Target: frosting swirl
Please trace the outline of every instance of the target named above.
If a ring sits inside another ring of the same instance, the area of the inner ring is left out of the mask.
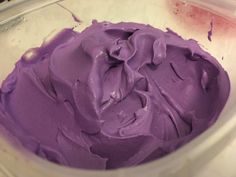
[[[136,165],[159,158],[175,150],[205,130],[215,122],[228,97],[230,86],[227,74],[215,59],[209,54],[201,49],[195,40],[185,40],[170,30],[165,32],[147,25],[132,23],[123,23],[114,24],[106,22],[99,23],[94,21],[92,25],[79,34],[71,29],[65,29],[50,42],[30,51],[34,54],[30,58],[25,53],[18,62],[14,70],[3,83],[1,89],[0,121],[27,149],[48,160],[64,165],[81,168],[94,169],[109,169]]]

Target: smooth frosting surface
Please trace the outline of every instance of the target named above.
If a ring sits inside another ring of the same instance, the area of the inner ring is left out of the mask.
[[[205,130],[216,121],[228,98],[230,85],[227,73],[211,55],[201,49],[195,40],[185,40],[170,30],[165,32],[147,25],[125,22],[114,24],[107,22],[98,23],[94,21],[92,25],[79,34],[71,29],[65,29],[57,35],[54,39],[38,48],[31,49],[31,57],[28,52],[21,57],[13,71],[2,84],[0,95],[0,123],[7,129],[28,149],[37,155],[50,161],[67,166],[90,169],[108,169],[138,165],[161,157],[173,151],[189,141]]]

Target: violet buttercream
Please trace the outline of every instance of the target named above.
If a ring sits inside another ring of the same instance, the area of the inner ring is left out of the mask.
[[[34,54],[30,57],[25,53],[17,63],[14,70],[5,80],[2,85],[0,94],[1,98],[0,105],[0,123],[16,137],[23,146],[39,156],[53,162],[68,166],[90,169],[110,169],[138,165],[161,157],[173,151],[189,141],[204,131],[216,121],[226,102],[229,95],[230,83],[227,74],[214,57],[200,48],[195,40],[185,40],[170,30],[165,32],[147,25],[125,22],[114,24],[107,22],[98,23],[94,21],[92,25],[79,34],[71,29],[66,29],[59,33],[54,39],[38,48],[30,49]]]

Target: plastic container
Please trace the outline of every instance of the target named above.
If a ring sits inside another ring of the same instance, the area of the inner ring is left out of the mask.
[[[195,38],[208,51],[216,57],[228,73],[231,81],[231,91],[229,99],[225,108],[216,123],[205,132],[184,146],[173,153],[161,159],[135,167],[125,168],[116,170],[102,171],[74,169],[60,166],[44,160],[23,149],[17,147],[4,136],[0,136],[0,176],[3,177],[128,177],[187,177],[196,175],[208,161],[212,159],[216,154],[226,147],[229,142],[235,137],[236,123],[236,64],[235,60],[236,56],[235,50],[236,44],[235,28],[231,27],[227,28],[222,35],[214,34],[212,42],[208,41],[207,36],[208,29],[199,31],[193,30],[192,26],[187,27],[183,25],[183,20],[180,24],[166,0],[142,0],[135,2],[132,0],[123,0],[119,1],[113,0],[108,1],[104,0],[66,0],[56,4],[52,4],[43,8],[33,11],[25,15],[0,26],[0,80],[4,79],[14,66],[14,64],[27,49],[38,46],[44,41],[52,36],[63,28],[73,27],[79,31],[91,24],[92,19],[96,19],[99,21],[110,21],[114,22],[125,21],[131,21],[150,24],[164,30],[167,26],[177,32],[185,38]],[[82,22],[79,24],[73,20],[71,13],[78,17]],[[211,22],[206,21],[207,24]]]
[[[0,18],[0,23],[1,25],[10,21],[28,12],[32,11],[41,7],[46,6],[52,3],[59,1],[60,0],[42,0],[38,1],[32,0],[20,0],[14,1],[4,0],[1,4],[0,9],[1,13]]]
[[[234,0],[181,0],[187,3],[189,3],[205,9],[217,14],[226,18],[232,19],[232,20],[236,21],[236,1]]]

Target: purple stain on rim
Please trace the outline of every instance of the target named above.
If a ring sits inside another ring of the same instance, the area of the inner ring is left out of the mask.
[[[70,13],[74,21],[79,23],[79,24],[83,22],[78,18],[80,17],[78,17],[70,10],[64,6],[60,4],[58,4],[58,5]]]
[[[80,24],[82,22],[75,14],[71,13],[72,16],[74,21],[79,23]]]
[[[210,30],[208,32],[208,39],[211,43],[212,40],[213,30],[213,19],[210,23]]]

